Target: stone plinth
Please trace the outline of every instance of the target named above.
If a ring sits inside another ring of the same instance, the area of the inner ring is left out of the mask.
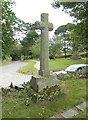
[[[43,89],[48,87],[49,88],[50,88],[54,86],[59,85],[59,81],[56,76],[52,75],[47,77],[42,77],[44,76],[36,75],[38,76],[33,76],[31,80],[30,81],[30,86],[37,92],[39,92],[43,90]]]

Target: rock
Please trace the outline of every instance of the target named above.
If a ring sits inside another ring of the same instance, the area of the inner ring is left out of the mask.
[[[11,81],[10,88],[13,88],[14,87],[12,82]]]
[[[87,66],[83,68],[82,69],[82,75],[84,75],[88,77],[88,66]]]
[[[76,115],[78,114],[78,112],[72,109],[70,109],[65,112],[61,114],[64,118],[71,118]]]
[[[35,76],[32,76],[32,79],[30,81],[30,85],[35,91],[39,92],[43,90],[43,89],[48,87],[49,88],[56,85],[59,85],[59,81],[56,76],[51,75],[53,76],[44,77],[39,75]]]
[[[16,86],[16,84],[14,88],[17,90],[25,89],[24,88],[22,85]]]
[[[87,107],[88,109],[88,104],[85,102],[82,103],[76,106],[79,110],[84,111]]]

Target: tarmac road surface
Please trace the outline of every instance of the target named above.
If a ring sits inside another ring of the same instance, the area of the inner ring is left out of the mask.
[[[13,85],[19,85],[25,82],[30,81],[30,80],[32,76],[33,75],[27,75],[19,73],[16,72],[18,68],[19,69],[21,67],[26,65],[28,63],[17,61],[13,62],[12,64],[6,65],[2,67],[0,67],[0,88],[3,87],[8,87],[11,83],[12,81]]]

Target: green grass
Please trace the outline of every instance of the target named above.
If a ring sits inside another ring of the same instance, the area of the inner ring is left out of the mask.
[[[60,59],[50,60],[49,62],[49,66],[50,70],[54,70],[55,71],[59,70],[63,70],[67,68],[69,66],[73,64],[80,64],[88,62],[85,60],[87,59],[74,60],[69,59],[67,58],[68,59],[62,58],[58,58]]]
[[[81,113],[74,117],[75,118],[88,118],[88,109],[85,110],[80,112]]]
[[[25,66],[24,66],[17,70],[18,72],[26,74],[28,73],[37,72],[37,70],[38,69],[34,68],[34,66],[36,63],[36,61],[34,60],[26,60],[25,62],[29,63]]]
[[[47,118],[51,116],[52,116],[58,112],[59,113],[60,111],[60,113],[70,108],[73,108],[74,106],[79,104],[86,100],[86,80],[84,79],[79,79],[81,80],[75,79],[77,80],[71,79],[67,79],[69,80],[62,81],[61,84],[62,88],[64,88],[64,94],[61,94],[53,100],[51,101],[46,101],[39,103],[36,104],[30,103],[29,107],[28,105],[27,107],[24,103],[26,98],[28,97],[25,92],[22,91],[22,94],[20,91],[20,93],[18,92],[13,95],[5,97],[3,97],[2,105],[3,104],[2,108],[3,118],[5,117],[8,118],[23,118],[27,117],[36,118],[43,118],[41,117]]]
[[[86,59],[77,60],[73,60],[66,58],[68,59],[62,58],[57,59],[49,60],[49,69],[52,71],[64,70],[66,68],[70,65],[73,64],[79,64],[86,63]],[[29,63],[25,66],[19,69],[18,72],[25,73],[25,74],[28,73],[33,72],[37,72],[37,70],[38,69],[34,68],[34,66],[36,62],[35,60],[26,60],[28,61],[25,61]]]
[[[35,118],[47,118],[56,114],[57,112],[60,113],[70,108],[72,108],[77,105],[85,101],[86,101],[86,79],[83,78],[77,79],[70,78],[63,81],[61,81],[61,86],[64,90],[64,94],[61,94],[54,99],[55,100],[49,101],[44,101],[40,103],[37,103],[35,104],[31,102],[29,106],[26,106],[25,103],[26,98],[29,98],[24,90],[15,92],[16,93],[7,96],[3,96],[2,103],[2,114],[3,118],[24,118],[28,117]],[[51,70],[60,70],[64,69],[70,65],[73,64],[84,63],[87,61],[83,60],[72,60],[61,58],[62,59],[49,60],[50,71]],[[34,68],[34,64],[37,62],[34,60],[30,60],[25,62],[29,62],[27,63],[29,64],[19,69],[20,72],[26,73],[30,72],[34,72],[38,71]],[[78,118],[85,116],[85,111],[79,115],[78,114]]]

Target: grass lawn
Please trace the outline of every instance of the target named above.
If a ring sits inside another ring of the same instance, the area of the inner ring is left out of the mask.
[[[26,60],[24,61],[29,63],[25,66],[24,66],[17,70],[17,72],[24,73],[25,74],[35,72],[39,71],[35,68],[34,67],[35,63],[36,65],[36,60]]]
[[[11,95],[5,97],[5,96],[3,97],[2,104],[2,114],[4,119],[4,117],[7,118],[24,118],[28,117],[35,118],[40,118],[44,117],[47,118],[54,115],[56,113],[62,112],[70,108],[72,108],[76,105],[81,103],[86,100],[86,79],[79,79],[81,80],[75,79],[76,80],[72,79],[68,79],[64,81],[61,81],[61,85],[64,89],[64,94],[61,94],[53,100],[51,101],[45,101],[40,103],[34,104],[35,103],[30,103],[29,107],[24,104],[25,103],[25,99],[28,97],[25,91],[24,90],[20,91],[17,92]]]
[[[85,110],[80,112],[81,113],[73,118],[88,118],[88,109]]]
[[[12,94],[11,93],[6,96],[3,96],[2,99],[2,117],[5,118],[48,118],[56,114],[57,112],[60,113],[70,108],[72,108],[77,105],[85,101],[86,101],[86,97],[88,98],[88,96],[86,96],[86,83],[87,80],[83,78],[78,79],[74,78],[70,78],[68,79],[62,80],[60,86],[64,89],[64,93],[60,94],[51,101],[44,101],[40,103],[36,103],[36,104],[31,101],[29,106],[27,106],[25,105],[25,101],[28,97],[25,90],[17,91]],[[65,69],[67,67],[72,64],[85,63],[87,62],[84,60],[73,60],[61,58],[62,59],[49,60],[49,62],[50,70],[54,70],[53,71]],[[23,67],[19,69],[19,71],[25,73],[34,72],[38,71],[34,68],[34,64],[37,62],[34,60],[28,60],[30,61],[25,61],[29,63],[28,65]],[[78,118],[84,117],[86,113],[85,111],[79,115],[78,114]]]
[[[78,64],[87,63],[88,61],[86,59],[76,60],[67,59],[63,58],[61,58],[57,59],[49,60],[49,69],[52,71],[64,70],[66,68],[70,65],[73,64]],[[34,68],[34,64],[37,62],[34,60],[28,60],[25,62],[29,62],[27,63],[29,64],[19,69],[18,72],[25,73],[25,74],[31,72],[37,72],[37,70],[38,69]]]
[[[69,66],[73,64],[81,64],[88,63],[87,59],[73,60],[66,58],[68,59],[62,58],[58,58],[60,59],[50,60],[49,62],[49,66],[50,70],[54,70],[55,71],[59,70],[63,70],[67,68]]]

